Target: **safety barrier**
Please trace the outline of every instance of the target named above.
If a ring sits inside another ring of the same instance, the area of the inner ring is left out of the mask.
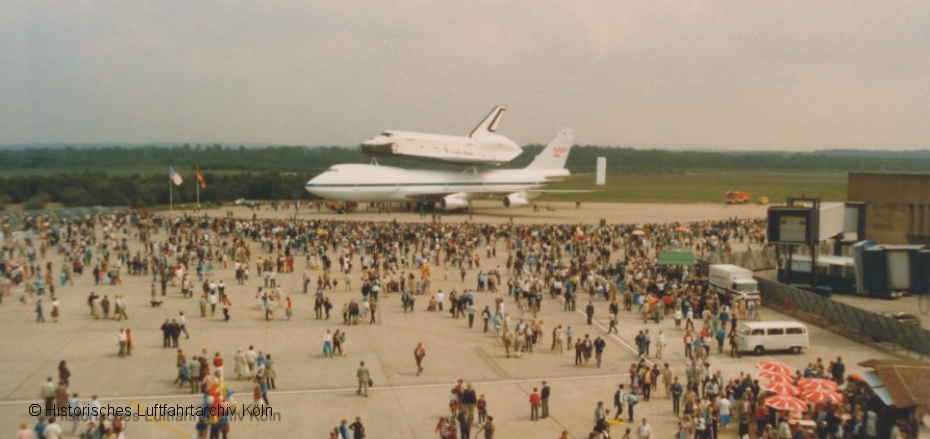
[[[900,349],[917,353],[922,360],[924,355],[930,356],[930,330],[924,329],[916,325],[899,322],[893,318],[858,308],[812,293],[776,282],[757,277],[763,305],[793,317],[830,330],[860,342],[876,345],[881,348],[894,351]],[[898,353],[908,357],[908,352]]]

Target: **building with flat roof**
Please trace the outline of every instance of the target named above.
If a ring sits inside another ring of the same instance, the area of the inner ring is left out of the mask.
[[[862,202],[866,204],[865,239],[870,239],[882,244],[917,244],[930,245],[930,174],[863,172],[849,172],[848,177],[848,201]]]

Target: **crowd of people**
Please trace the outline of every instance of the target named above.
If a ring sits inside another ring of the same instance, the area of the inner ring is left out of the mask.
[[[314,282],[314,318],[329,321],[331,308],[341,309],[331,296],[341,285],[344,291],[357,292],[341,304],[343,324],[375,323],[385,295],[398,292],[404,311],[413,312],[419,296],[427,311],[448,311],[453,318],[464,318],[472,328],[476,315],[506,356],[520,358],[545,345],[545,335],[549,332],[551,351],[575,353],[575,366],[601,367],[607,342],[624,312],[643,321],[644,328],[633,341],[639,358],[630,367],[630,382],[621,384],[614,398],[615,416],[596,416],[592,434],[609,438],[611,421],[621,419],[625,406],[632,427],[635,404],[655,400],[660,381],[672,412],[680,417],[681,437],[715,438],[734,421],[742,434],[743,424],[762,419],[764,393],[750,374],[727,378],[710,364],[714,355],[723,355],[727,337],[733,347],[737,322],[758,317],[759,304],[749,301],[730,301],[709,292],[692,266],[671,272],[656,263],[656,255],[666,248],[681,247],[700,253],[731,250],[734,243],[765,244],[765,220],[747,219],[661,224],[550,224],[413,223],[283,218],[277,219],[175,216],[135,212],[67,220],[48,218],[27,219],[22,234],[3,228],[0,299],[22,286],[21,303],[34,305],[40,322],[44,317],[43,299],[50,299],[53,319],[61,318],[52,281],[53,263],[40,264],[51,248],[61,259],[58,289],[66,287],[92,265],[95,286],[102,281],[119,286],[122,272],[152,278],[151,307],[157,308],[169,293],[192,299],[197,294],[201,318],[216,318],[217,306],[228,323],[233,305],[215,268],[232,269],[238,286],[256,281],[256,305],[266,320],[291,319],[294,305],[277,280],[303,263],[305,270],[321,273],[301,276],[302,291],[309,294]],[[178,344],[181,333],[188,337],[183,313],[162,325],[164,348],[178,349],[176,385],[190,385],[191,392],[209,392],[225,381],[222,354],[205,351],[188,361]],[[450,412],[436,427],[442,437],[467,436],[473,424],[492,438],[496,429],[483,398],[471,398],[472,388],[460,382],[450,397]],[[250,349],[234,354],[235,378],[252,380],[254,401],[268,404],[268,391],[275,388],[271,356]],[[578,332],[569,325],[552,325],[551,332],[537,315],[544,305],[574,311],[579,300],[585,303],[586,322],[607,321],[606,335],[593,327]],[[836,438],[835,417],[854,423],[860,418],[868,422],[869,406],[852,398],[812,407],[816,420],[826,422]],[[122,298],[92,293],[87,302],[93,319],[130,318]],[[346,330],[324,333],[321,356],[329,358],[346,355]],[[768,410],[754,433],[766,438],[766,429],[780,427],[782,415]],[[121,331],[119,356],[131,355],[134,344],[129,330]],[[474,302],[477,293],[495,294],[494,305],[479,311]],[[347,439],[351,431],[364,430],[359,419],[355,430],[345,420],[331,432]],[[684,355],[684,365],[658,364],[671,351]],[[461,281],[462,289],[445,292],[435,286],[441,277],[442,283]],[[547,396],[539,396],[542,418],[548,417]],[[596,315],[595,302],[608,305],[608,315]],[[360,378],[359,393],[368,393]],[[419,357],[416,374],[424,372]],[[202,289],[194,292],[194,277]]]

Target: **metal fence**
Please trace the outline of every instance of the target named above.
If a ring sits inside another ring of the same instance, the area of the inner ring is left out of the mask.
[[[860,342],[876,345],[881,348],[894,350],[898,348],[919,353],[921,360],[924,355],[930,356],[930,330],[924,329],[916,325],[903,323],[885,316],[838,302],[822,296],[766,279],[756,278],[758,282],[763,304],[768,307],[793,317],[830,330]]]

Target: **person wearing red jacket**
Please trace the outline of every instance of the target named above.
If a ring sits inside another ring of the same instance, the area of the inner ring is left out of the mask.
[[[534,387],[532,392],[529,397],[529,402],[531,406],[531,420],[535,421],[539,419],[540,413],[539,415],[541,404],[541,396],[538,392],[538,388]]]
[[[223,370],[224,362],[219,352],[216,352],[212,362],[214,367],[214,372],[219,372],[219,376],[221,380],[224,379],[224,372]]]

